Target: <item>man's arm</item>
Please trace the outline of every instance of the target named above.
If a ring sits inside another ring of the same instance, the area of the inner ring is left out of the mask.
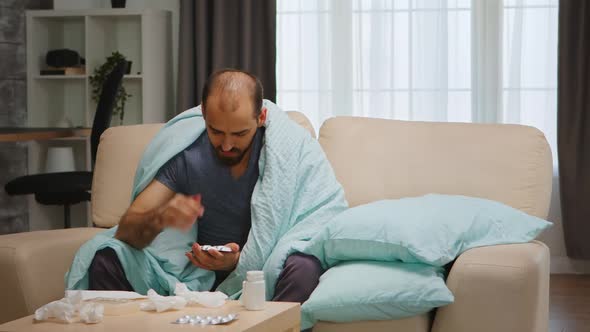
[[[166,227],[174,227],[185,231],[190,229],[198,217],[202,216],[204,210],[200,202],[200,196],[193,197],[175,193],[163,184],[156,180],[153,180],[134,201],[121,219],[115,237],[120,240],[127,243],[137,249],[142,249],[149,245],[158,234]]]

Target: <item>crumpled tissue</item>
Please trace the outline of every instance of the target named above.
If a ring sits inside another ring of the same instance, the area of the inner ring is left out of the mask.
[[[183,308],[187,305],[187,300],[182,297],[178,296],[162,296],[158,294],[152,289],[150,289],[147,294],[149,301],[141,304],[139,309],[146,311],[154,311],[161,312],[169,310],[179,310]]]
[[[82,291],[77,291],[68,293],[65,298],[47,304],[37,309],[34,314],[35,320],[40,321],[46,320],[53,318],[63,322],[70,323],[77,321],[78,316],[83,323],[97,323],[101,322],[103,318],[104,308],[103,304],[91,303],[83,303]]]
[[[84,322],[89,324],[93,324],[101,322],[104,316],[104,305],[95,303],[86,303],[80,308],[79,313],[80,319]]]
[[[154,311],[161,312],[169,310],[179,310],[183,308],[187,305],[195,304],[199,304],[204,306],[213,308],[223,306],[228,297],[227,295],[221,292],[199,292],[189,290],[184,283],[177,283],[175,289],[175,296],[162,296],[158,294],[152,289],[147,292],[148,302],[145,302],[140,305],[140,309],[146,311]]]
[[[176,296],[180,296],[186,300],[188,304],[199,304],[204,306],[213,308],[223,306],[228,297],[227,295],[219,291],[213,292],[203,291],[205,292],[190,291],[184,283],[177,283],[175,288],[175,292]]]

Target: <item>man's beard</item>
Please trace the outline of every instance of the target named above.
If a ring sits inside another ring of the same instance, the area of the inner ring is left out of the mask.
[[[216,154],[220,162],[226,166],[234,166],[240,163],[243,159],[252,146],[255,138],[253,136],[252,140],[246,149],[242,151],[242,150],[236,148],[232,148],[229,152],[237,153],[236,155],[231,157],[225,156],[223,155],[223,151],[221,146],[215,147]]]
[[[221,147],[215,148],[217,157],[218,158],[220,162],[226,166],[234,166],[241,162],[245,155],[247,151],[240,152],[240,150],[234,148],[229,151],[237,153],[237,155],[229,157],[228,156],[224,156],[222,153]]]

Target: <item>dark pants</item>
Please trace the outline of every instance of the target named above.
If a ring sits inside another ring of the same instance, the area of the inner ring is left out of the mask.
[[[315,257],[298,253],[288,256],[284,268],[280,274],[275,289],[275,294],[272,301],[294,302],[304,303],[307,300],[319,282],[319,277],[323,272],[320,263]],[[89,268],[89,290],[114,290],[133,291],[132,287],[126,278],[123,268],[114,250],[107,247],[96,252],[95,256]]]
[[[126,278],[125,273],[116,253],[112,248],[107,247],[98,251],[97,251],[89,268],[89,290],[107,290],[130,291],[134,290]]]

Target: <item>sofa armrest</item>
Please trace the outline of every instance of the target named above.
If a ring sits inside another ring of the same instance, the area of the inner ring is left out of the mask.
[[[446,283],[455,296],[454,303],[439,309],[436,314],[432,332],[469,332],[474,331],[485,332],[489,331],[518,332],[548,332],[549,298],[549,248],[544,244],[537,241],[523,244],[503,245],[476,248],[465,252],[456,261],[451,270]]]
[[[96,234],[105,230],[98,228],[74,228],[61,230],[39,231],[4,235],[0,235],[0,295],[0,323],[16,319],[31,314],[39,307],[54,300],[63,298],[65,289],[64,276],[71,263],[76,252],[81,245]]]

